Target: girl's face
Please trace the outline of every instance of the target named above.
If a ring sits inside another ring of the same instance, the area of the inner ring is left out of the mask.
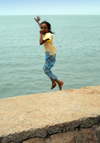
[[[47,33],[48,33],[48,28],[46,24],[44,23],[41,24],[41,29],[44,35]]]

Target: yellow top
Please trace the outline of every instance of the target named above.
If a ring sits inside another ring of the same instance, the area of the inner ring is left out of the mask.
[[[52,39],[53,41],[53,35],[49,32],[50,33],[45,33],[47,34],[43,35],[43,40],[45,40],[49,38],[49,40],[47,40],[44,44],[44,50],[50,52],[50,55],[54,55],[56,52],[56,48],[57,47],[53,46]]]

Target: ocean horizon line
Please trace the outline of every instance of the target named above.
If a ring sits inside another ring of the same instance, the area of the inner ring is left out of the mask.
[[[0,16],[100,16],[100,14],[6,14],[2,15],[2,13]]]

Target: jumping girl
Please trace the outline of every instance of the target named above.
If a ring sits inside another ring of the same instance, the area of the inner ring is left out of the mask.
[[[40,17],[36,17],[38,18],[34,18],[35,20],[38,24],[41,30],[40,31],[40,41],[39,39],[40,45],[44,44],[45,56],[45,65],[43,67],[44,72],[50,79],[52,83],[51,89],[52,89],[56,86],[56,82],[58,84],[59,88],[60,91],[62,88],[63,82],[57,79],[57,77],[52,73],[50,69],[53,67],[56,61],[56,48],[57,47],[53,46],[52,42],[53,38],[53,34],[52,36],[53,32],[51,31],[51,27],[50,23],[46,22],[48,21],[44,21],[41,23],[39,23],[40,19]]]

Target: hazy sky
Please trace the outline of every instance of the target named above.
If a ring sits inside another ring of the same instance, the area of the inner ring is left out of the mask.
[[[99,14],[100,16],[100,0],[0,0],[0,15],[23,15],[23,14],[27,15],[32,14],[30,15],[34,15],[51,14],[55,15],[58,14],[89,14],[87,15],[94,14]]]

